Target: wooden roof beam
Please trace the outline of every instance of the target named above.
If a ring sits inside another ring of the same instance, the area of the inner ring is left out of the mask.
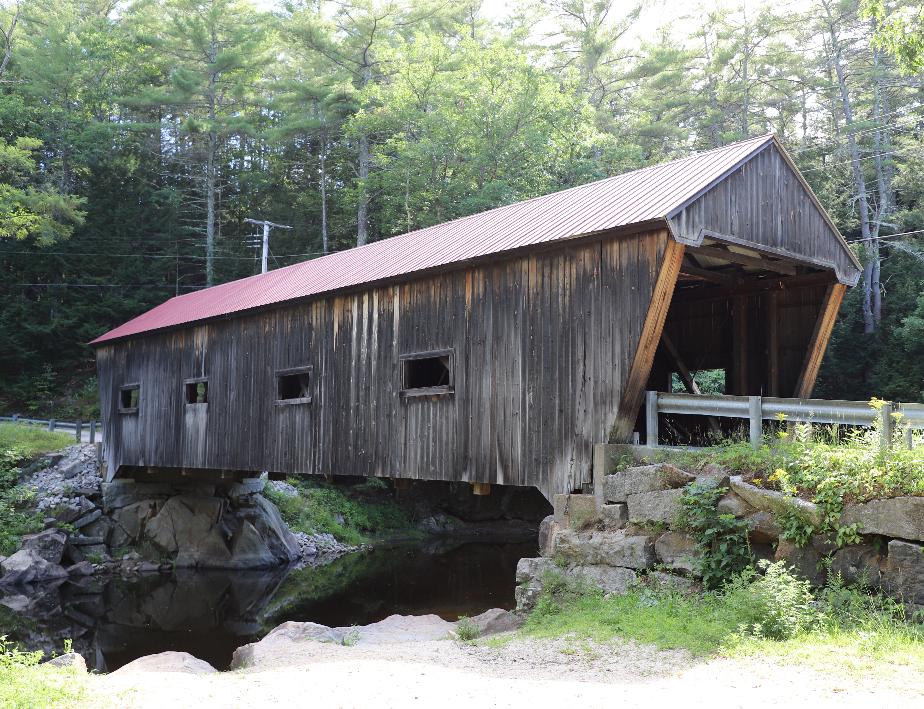
[[[689,259],[684,259],[680,269],[680,274],[697,278],[705,281],[732,288],[739,282],[737,278],[731,275],[699,267],[691,263]]]
[[[795,264],[788,262],[776,260],[771,260],[756,256],[752,256],[714,247],[701,246],[699,247],[688,247],[688,252],[696,256],[700,256],[722,260],[739,265],[752,267],[793,276],[797,273]]]

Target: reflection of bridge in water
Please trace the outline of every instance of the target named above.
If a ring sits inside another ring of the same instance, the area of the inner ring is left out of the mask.
[[[44,585],[29,596],[23,588],[0,597],[0,631],[26,648],[62,653],[65,639],[72,639],[75,651],[83,655],[91,668],[109,672],[139,657],[169,650],[186,651],[222,670],[227,667],[234,649],[259,639],[285,620],[310,621],[333,626],[373,623],[390,615],[435,613],[453,621],[461,615],[475,615],[491,607],[513,608],[516,563],[521,557],[536,555],[535,534],[525,533],[526,540],[517,542],[463,541],[444,538],[421,544],[396,545],[348,555],[325,566],[254,571],[179,570],[171,575],[152,574],[106,581],[94,577]]]

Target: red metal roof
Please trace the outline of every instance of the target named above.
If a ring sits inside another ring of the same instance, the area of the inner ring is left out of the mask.
[[[513,204],[328,255],[261,274],[175,297],[93,340],[94,344],[262,307],[474,259],[515,249],[660,219],[667,216],[773,141],[773,136],[767,135]]]

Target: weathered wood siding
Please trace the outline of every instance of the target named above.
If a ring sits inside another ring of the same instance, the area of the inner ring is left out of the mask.
[[[593,444],[605,441],[617,411],[669,238],[666,229],[628,236],[610,237],[388,286],[306,302],[102,346],[97,355],[110,477],[123,465],[378,476],[537,486],[546,495],[573,490],[589,480]],[[453,349],[454,394],[436,397],[402,398],[399,356],[408,352]],[[276,405],[276,369],[312,366],[312,403]],[[118,386],[133,382],[142,385],[138,414],[118,413]],[[208,404],[185,406],[183,379],[208,377]]]
[[[697,244],[704,235],[748,246],[760,247],[771,253],[835,270],[841,282],[854,286],[860,273],[846,246],[829,224],[796,173],[774,144],[770,144],[733,173],[693,201],[669,220],[676,237],[684,243]]]

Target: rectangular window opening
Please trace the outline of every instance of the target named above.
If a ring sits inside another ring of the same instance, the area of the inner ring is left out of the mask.
[[[311,366],[293,369],[281,370],[276,373],[277,381],[277,403],[283,404],[302,403],[307,403],[311,401]]]
[[[202,404],[208,403],[208,379],[191,379],[184,382],[185,402],[187,405]]]
[[[726,369],[705,369],[690,373],[702,394],[726,394]],[[674,372],[671,376],[671,393],[687,393],[687,389],[678,373]]]
[[[120,387],[119,398],[119,412],[124,414],[137,413],[140,401],[140,385],[136,384],[131,384]]]
[[[437,351],[403,356],[402,391],[403,395],[435,395],[451,393],[453,389],[452,368],[452,351]]]

